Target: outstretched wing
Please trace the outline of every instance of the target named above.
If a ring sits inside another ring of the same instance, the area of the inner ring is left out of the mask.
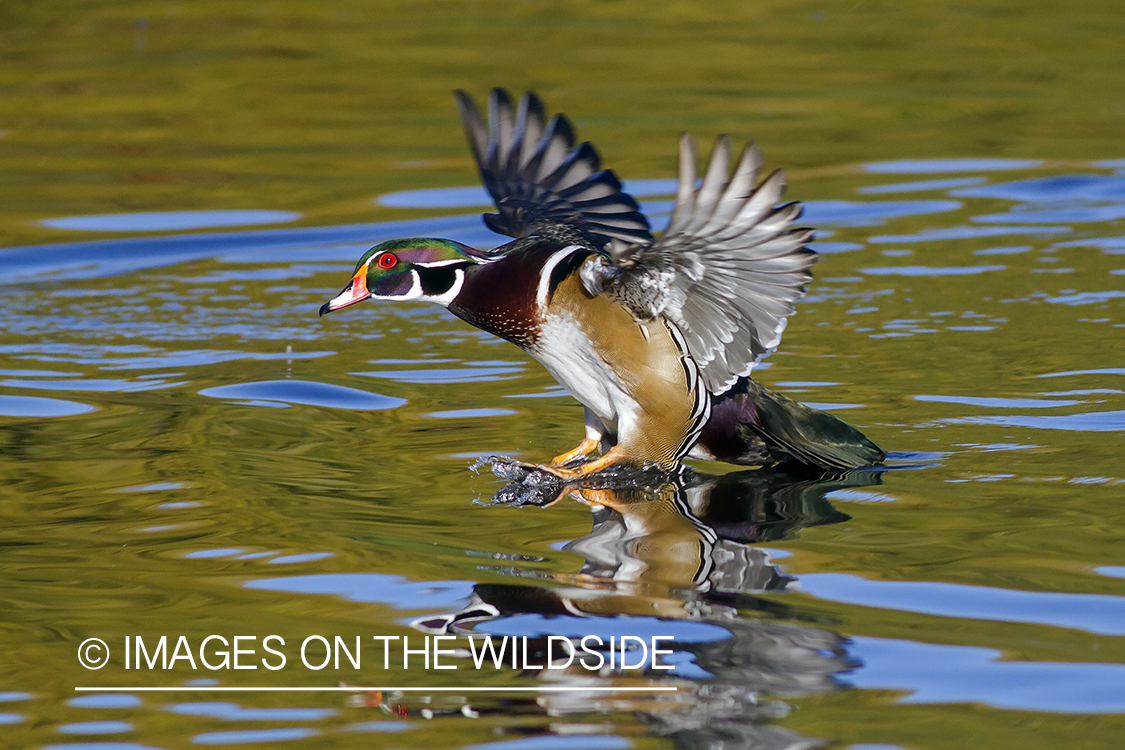
[[[575,146],[574,130],[565,116],[557,114],[547,122],[542,102],[531,92],[525,94],[514,113],[508,92],[493,88],[488,101],[489,121],[487,127],[473,100],[463,90],[454,92],[469,141],[485,186],[500,212],[482,216],[488,228],[516,239],[534,234],[584,244],[599,251],[614,238],[634,243],[648,243],[653,240],[648,223],[635,200],[623,190],[620,182],[611,170],[601,168],[600,157],[588,142]]]
[[[583,279],[592,294],[603,290],[614,295],[641,318],[663,315],[678,327],[689,355],[699,367],[705,385],[712,394],[723,393],[777,347],[795,301],[803,296],[818,255],[806,246],[813,236],[813,230],[792,228],[802,209],[798,203],[777,205],[784,189],[784,174],[777,170],[755,188],[754,184],[762,159],[755,144],[747,147],[730,179],[731,140],[725,136],[717,139],[703,184],[696,189],[696,152],[694,140],[686,134],[681,138],[679,187],[674,212],[668,228],[654,244],[642,245],[614,242],[608,250],[609,260],[597,259],[583,269]]]

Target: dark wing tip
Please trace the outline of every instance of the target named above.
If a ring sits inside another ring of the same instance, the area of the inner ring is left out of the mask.
[[[619,180],[608,170],[601,170],[601,158],[590,143],[578,144],[573,123],[560,112],[547,119],[544,104],[533,91],[524,92],[516,109],[509,91],[499,87],[491,89],[487,103],[487,120],[468,93],[458,88],[453,93],[483,182],[500,212],[486,216],[485,223],[491,230],[517,238],[544,231],[563,234],[577,241],[599,246],[616,237],[652,242],[648,220],[640,213],[638,203],[623,190]]]

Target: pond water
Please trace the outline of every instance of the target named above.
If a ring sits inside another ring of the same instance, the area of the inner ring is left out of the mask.
[[[459,747],[524,750],[672,747],[839,748],[1118,748],[1125,733],[1125,143],[1125,28],[1111,2],[1072,12],[1044,4],[859,8],[575,3],[564,11],[481,3],[453,14],[442,4],[288,4],[235,12],[207,1],[178,7],[131,2],[70,13],[29,4],[6,9],[0,115],[0,563],[0,736],[9,747],[121,750],[206,746]],[[597,144],[659,226],[668,216],[676,134],[756,136],[771,166],[792,166],[789,197],[803,200],[822,256],[813,285],[758,379],[784,393],[849,420],[890,451],[886,468],[813,478],[700,463],[681,480],[640,480],[565,494],[500,478],[477,460],[494,454],[541,462],[581,437],[582,408],[523,352],[426,304],[364,305],[318,319],[366,247],[391,236],[441,236],[484,247],[501,241],[479,222],[482,199],[447,90],[463,86],[479,97],[495,84],[534,86]],[[602,639],[601,662],[538,669],[586,636]],[[507,649],[497,665],[476,650],[486,635]]]

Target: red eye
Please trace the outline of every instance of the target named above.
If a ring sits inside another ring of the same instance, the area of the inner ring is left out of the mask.
[[[398,262],[398,258],[392,253],[385,253],[379,257],[377,263],[380,268],[385,269],[390,269],[395,267]]]

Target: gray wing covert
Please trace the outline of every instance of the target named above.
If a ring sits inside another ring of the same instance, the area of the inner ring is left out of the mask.
[[[778,205],[784,189],[784,173],[776,170],[757,187],[753,186],[762,160],[756,145],[747,147],[730,179],[731,140],[724,135],[717,140],[702,186],[696,188],[696,153],[694,140],[686,134],[681,138],[679,187],[674,212],[667,230],[650,246],[614,241],[608,250],[609,262],[598,261],[582,275],[590,292],[609,291],[643,318],[662,314],[677,326],[708,390],[715,395],[724,392],[778,346],[788,318],[812,277],[810,270],[818,255],[806,246],[813,236],[812,229],[792,228],[802,209],[798,203]]]
[[[547,121],[543,104],[533,93],[526,93],[514,112],[509,94],[501,88],[492,90],[488,104],[488,125],[473,101],[464,91],[455,91],[461,117],[484,184],[499,211],[482,217],[491,230],[516,238],[534,234],[584,244],[599,251],[613,239],[645,244],[653,240],[649,225],[635,200],[623,190],[620,182],[611,170],[601,168],[600,157],[589,142],[576,146],[572,125],[559,113]]]

